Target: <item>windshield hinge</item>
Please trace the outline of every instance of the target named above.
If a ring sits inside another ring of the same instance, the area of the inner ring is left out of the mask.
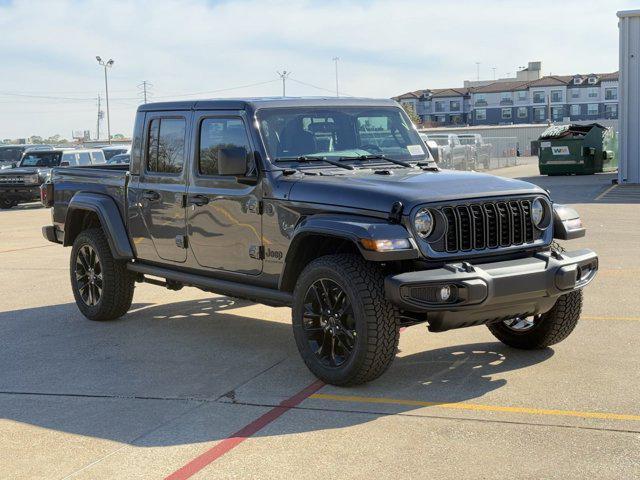
[[[392,204],[391,210],[388,217],[391,222],[396,223],[400,223],[402,218],[403,205],[401,201],[397,201]]]

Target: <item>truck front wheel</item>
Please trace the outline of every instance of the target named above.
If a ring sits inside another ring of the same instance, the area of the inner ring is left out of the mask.
[[[131,305],[134,291],[134,277],[126,268],[126,262],[114,260],[107,240],[102,230],[93,228],[83,231],[77,237],[74,242],[71,254],[70,265],[71,282],[76,304],[83,315],[90,320],[103,321],[112,320],[120,317],[128,311]]]
[[[11,198],[5,196],[1,196],[3,197],[0,197],[0,209],[10,209],[17,204],[17,203],[12,200]]]
[[[521,318],[520,317],[488,325],[489,330],[500,341],[514,348],[527,349],[541,349],[560,342],[569,336],[574,329],[579,319],[581,313],[583,298],[582,289],[560,296],[552,309],[545,313],[531,317]]]
[[[302,272],[295,286],[292,312],[294,336],[299,351],[305,363],[312,373],[325,382],[336,385],[355,385],[375,379],[387,370],[396,355],[399,338],[398,309],[386,299],[384,293],[384,278],[380,269],[354,254],[339,254],[321,257],[311,262]]]

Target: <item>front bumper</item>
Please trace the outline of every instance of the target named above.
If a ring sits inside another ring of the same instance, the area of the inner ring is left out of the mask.
[[[26,186],[18,185],[0,185],[0,196],[7,197],[21,201],[27,202],[37,200],[40,198],[40,185],[30,185]]]
[[[474,265],[465,262],[448,264],[441,268],[411,272],[388,276],[385,280],[386,297],[400,308],[429,322],[429,330],[440,331],[493,322],[515,317],[543,313],[552,308],[559,296],[584,287],[595,277],[598,267],[598,258],[594,251],[585,249],[571,252],[542,252],[528,258]],[[447,302],[439,301],[431,293],[446,285],[455,293]]]

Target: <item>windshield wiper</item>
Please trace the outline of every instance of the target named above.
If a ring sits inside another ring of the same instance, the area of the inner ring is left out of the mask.
[[[342,161],[349,160],[359,160],[363,161],[370,160],[380,159],[405,167],[411,168],[415,167],[411,163],[391,158],[383,154],[366,154],[368,155],[353,156],[355,157],[346,156],[338,158]]]
[[[281,158],[276,158],[275,162],[290,160],[294,160],[300,163],[308,163],[316,161],[320,161],[345,169],[350,170],[354,170],[354,167],[351,165],[346,165],[335,160],[328,159],[327,157],[321,156],[304,155],[304,156],[293,157],[289,159],[285,157]]]

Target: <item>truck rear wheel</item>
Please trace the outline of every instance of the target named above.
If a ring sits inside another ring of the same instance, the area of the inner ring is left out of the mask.
[[[134,288],[134,277],[126,268],[126,262],[114,260],[107,239],[101,229],[89,229],[80,233],[74,242],[71,254],[70,265],[71,283],[76,303],[82,314],[90,320],[101,321],[113,320],[122,316],[128,311],[132,303]]]
[[[541,349],[560,342],[569,336],[574,329],[579,319],[581,313],[583,298],[582,290],[578,290],[559,297],[554,307],[546,313],[526,318],[516,318],[501,322],[488,325],[489,330],[500,341],[514,348],[527,349]]]
[[[12,200],[11,198],[5,196],[1,196],[3,197],[0,197],[0,209],[10,209],[17,204],[17,203]]]
[[[377,266],[365,262],[361,257],[351,254],[339,254],[321,257],[311,262],[302,272],[295,286],[292,312],[294,336],[299,351],[305,363],[312,373],[325,382],[336,385],[355,385],[375,379],[387,370],[396,355],[399,338],[398,309],[384,297],[384,276]]]

